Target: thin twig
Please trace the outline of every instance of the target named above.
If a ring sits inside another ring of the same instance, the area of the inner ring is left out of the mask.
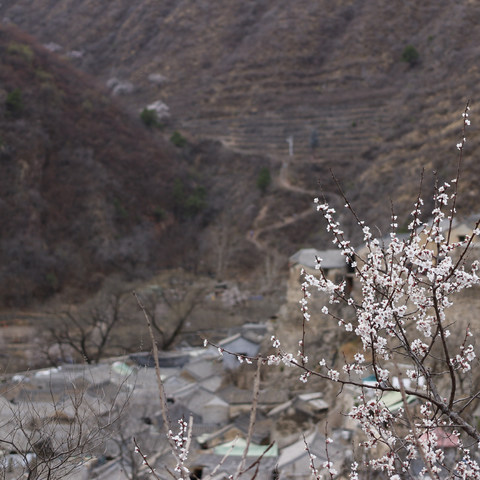
[[[248,431],[245,448],[243,453],[241,462],[238,466],[234,479],[238,479],[244,471],[247,456],[253,434],[256,418],[256,411],[258,403],[259,392],[260,386],[260,373],[262,361],[257,360],[257,367],[255,375],[253,390],[253,394],[252,405],[250,413],[250,419]]]

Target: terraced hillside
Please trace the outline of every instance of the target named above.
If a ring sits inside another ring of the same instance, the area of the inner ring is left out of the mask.
[[[480,138],[475,113],[480,87],[479,55],[480,5],[466,0],[456,2],[428,0],[424,2],[341,0],[335,2],[303,0],[220,1],[154,0],[97,2],[92,0],[3,0],[0,6],[0,18],[3,24],[14,24],[30,33],[63,60],[97,78],[136,118],[143,107],[159,99],[169,107],[170,117],[162,137],[178,129],[194,143],[204,139],[219,141],[231,151],[219,150],[211,142],[189,153],[190,168],[201,173],[201,181],[212,193],[209,213],[201,223],[209,232],[200,243],[215,242],[221,211],[230,219],[239,219],[232,227],[241,258],[257,263],[249,247],[264,252],[273,249],[287,256],[300,245],[322,242],[315,222],[307,212],[313,194],[322,186],[328,197],[337,202],[329,169],[333,169],[345,190],[365,219],[385,231],[393,198],[401,226],[406,224],[410,207],[417,192],[420,172],[425,167],[424,196],[432,190],[434,170],[440,178],[449,178],[455,172],[456,144],[461,135],[461,113],[468,97],[472,103],[472,126],[468,132],[462,200],[457,207],[464,212],[477,211],[480,173],[476,159]],[[273,188],[264,198],[252,190],[259,167],[268,165],[274,177]],[[402,62],[402,52],[409,43],[419,52],[419,61]],[[286,139],[293,138],[292,156]],[[237,199],[232,211],[229,194]]]
[[[202,273],[218,273],[218,250],[225,247],[219,239],[227,229],[234,239],[229,239],[228,256],[221,266],[248,273],[260,263],[258,251],[244,238],[265,200],[256,184],[258,172],[270,160],[259,156],[246,156],[226,150],[217,142],[188,143],[183,148],[175,147],[160,130],[143,125],[139,118],[133,118],[89,76],[77,70],[66,60],[56,57],[17,27],[0,25],[0,215],[2,222],[0,237],[0,306],[26,306],[49,298],[56,294],[65,294],[66,301],[78,300],[100,288],[104,280],[113,275],[128,281],[157,273],[158,269],[181,266]]]
[[[468,97],[475,101],[480,95],[480,74],[477,67],[480,6],[467,0],[456,2],[430,0],[425,2],[340,0],[333,3],[327,0],[270,0],[239,2],[232,0],[190,2],[186,0],[158,2],[154,0],[98,2],[91,0],[36,0],[5,0],[0,6],[1,21],[14,23],[36,36],[51,49],[111,86],[113,95],[121,95],[134,114],[152,101],[161,100],[170,107],[172,128],[181,128],[194,138],[212,138],[237,151],[268,154],[280,161],[288,156],[287,138],[293,135],[295,160],[299,163],[298,178],[322,180],[332,165],[341,171],[346,183],[353,183],[351,191],[382,190],[386,176],[403,181],[386,189],[394,196],[404,197],[422,165],[447,171],[456,139],[453,124]],[[413,44],[419,53],[419,60],[415,66],[402,61],[402,51],[407,44]],[[475,169],[468,178],[477,179],[479,173]]]

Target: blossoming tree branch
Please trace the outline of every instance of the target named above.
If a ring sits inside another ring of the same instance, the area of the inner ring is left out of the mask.
[[[420,474],[433,478],[480,479],[480,467],[475,458],[480,440],[480,432],[467,411],[480,396],[480,390],[472,381],[466,389],[465,376],[472,373],[472,365],[476,361],[475,340],[470,326],[453,325],[448,313],[458,293],[479,284],[479,261],[469,261],[469,254],[480,231],[478,221],[469,235],[454,243],[452,236],[461,166],[465,144],[465,129],[470,124],[468,103],[462,115],[463,120],[462,139],[456,146],[458,150],[458,166],[455,178],[435,187],[433,209],[427,220],[422,211],[424,203],[419,195],[412,211],[407,236],[398,234],[397,217],[392,214],[391,229],[388,241],[375,238],[370,229],[359,217],[343,193],[346,208],[350,210],[363,233],[364,247],[356,250],[345,237],[340,225],[335,219],[336,212],[328,203],[315,199],[317,210],[323,214],[334,243],[344,255],[346,264],[354,271],[358,287],[350,292],[346,281],[333,283],[321,269],[322,259],[317,259],[318,274],[303,273],[301,309],[303,318],[302,336],[297,354],[284,351],[278,338],[271,337],[276,353],[265,360],[270,364],[294,365],[302,370],[300,380],[304,382],[314,376],[358,388],[357,403],[346,414],[360,423],[364,441],[356,447],[369,451],[362,465],[356,462],[352,465],[351,479],[359,479],[359,468],[378,471],[392,479],[413,478],[412,461],[417,458],[423,466]],[[327,301],[321,312],[360,341],[361,349],[341,368],[334,368],[324,358],[316,365],[310,365],[307,353],[308,323],[315,320],[315,313],[308,310],[312,290],[322,291]],[[447,461],[443,450],[437,446],[439,430],[448,436],[458,450],[454,463]],[[393,413],[381,399],[389,392],[399,392],[404,406]],[[350,314],[338,316],[337,304],[344,304]],[[362,379],[373,374],[374,382],[366,383]],[[327,465],[331,475],[336,473]]]

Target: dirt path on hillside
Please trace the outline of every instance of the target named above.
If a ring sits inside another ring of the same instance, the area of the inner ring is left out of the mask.
[[[289,171],[290,161],[284,160],[280,169],[279,175],[277,180],[278,186],[285,190],[309,195],[312,199],[316,196],[318,196],[318,192],[311,191],[290,183],[288,176]]]
[[[302,220],[315,212],[313,205],[302,212],[286,217],[281,220],[262,227],[257,226],[264,220],[268,213],[268,205],[264,205],[259,212],[253,223],[253,229],[247,233],[246,239],[253,244],[259,250],[264,252],[268,250],[272,252],[272,248],[265,243],[263,243],[258,239],[264,232],[283,229],[286,226],[293,224]],[[276,182],[278,187],[285,190],[302,194],[307,195],[313,200],[316,195],[316,193],[298,186],[291,184],[289,180],[288,175],[290,161],[283,160]]]

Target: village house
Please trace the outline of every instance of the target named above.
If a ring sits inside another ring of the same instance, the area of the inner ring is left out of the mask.
[[[192,458],[192,463],[191,472],[198,478],[214,473],[213,480],[228,480],[237,470],[242,459],[246,444],[245,439],[237,438],[238,439],[220,445],[209,451],[198,451]],[[250,475],[245,478],[254,478],[258,480],[271,480],[279,477],[276,471],[276,464],[278,460],[278,450],[275,445],[270,446],[258,445],[254,443],[250,443],[247,454],[245,468],[248,468],[257,461],[261,455],[262,459],[258,464],[258,471],[256,467],[249,470]]]
[[[313,477],[309,466],[311,461],[310,455],[315,456],[314,464],[319,473],[326,473],[323,464],[328,460],[332,462],[334,467],[337,472],[342,472],[344,464],[350,462],[353,458],[353,453],[351,449],[335,435],[332,442],[327,445],[325,436],[318,432],[316,426],[309,434],[303,435],[297,441],[282,449],[278,461],[279,479],[288,479],[293,478],[303,480],[309,480]]]
[[[0,418],[4,419],[2,438],[6,439],[14,429],[15,418],[19,415],[26,421],[29,414],[36,417],[29,425],[48,423],[51,439],[64,437],[66,424],[70,428],[80,421],[93,426],[99,419],[105,422],[118,417],[100,441],[81,459],[71,459],[79,465],[61,478],[68,480],[106,479],[111,478],[126,479],[148,471],[139,458],[132,456],[132,437],[136,438],[157,471],[164,471],[166,466],[174,468],[171,452],[165,435],[153,357],[149,352],[102,361],[99,365],[68,365],[5,377],[0,392]],[[226,451],[232,451],[214,478],[226,478],[236,468],[248,436],[253,397],[252,390],[238,388],[232,384],[232,372],[240,363],[235,355],[219,354],[217,348],[210,347],[204,348],[185,348],[175,352],[160,354],[161,373],[173,428],[177,428],[176,419],[193,417],[193,435],[188,467],[196,474],[212,472]],[[289,390],[273,388],[260,388],[255,426],[247,459],[250,464],[270,446],[277,419],[285,412],[281,405],[287,405],[313,425],[324,417],[328,406],[319,392],[299,394],[292,399]],[[237,354],[253,357],[258,354],[261,342],[268,334],[265,325],[247,325],[241,331],[224,339],[219,345]],[[282,454],[286,472],[298,472],[300,467],[293,467],[289,436],[268,449],[261,461],[257,478],[269,480],[280,475],[289,479],[289,473],[282,473],[276,466]],[[18,435],[14,445],[0,452],[0,458],[4,465],[16,465],[14,470],[25,469],[25,458],[35,459],[37,454],[28,438],[22,438]],[[276,415],[266,414],[276,411]]]
[[[218,343],[219,347],[225,350],[223,354],[223,365],[226,370],[236,370],[241,364],[237,356],[251,357],[255,357],[258,353],[260,349],[260,345],[263,339],[263,335],[258,335],[248,332],[242,332],[231,336],[231,337],[226,338]]]
[[[320,266],[323,275],[332,282],[339,283],[345,280],[347,283],[347,290],[353,289],[354,270],[346,261],[345,257],[339,249],[318,250],[314,248],[305,248],[298,251],[289,258],[289,276],[287,288],[287,302],[297,303],[301,298],[302,294],[300,286],[303,282],[302,271],[311,274],[318,275],[319,273],[316,267],[320,264],[317,262],[321,259]]]

